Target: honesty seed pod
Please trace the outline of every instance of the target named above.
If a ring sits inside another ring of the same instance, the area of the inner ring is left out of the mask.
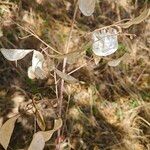
[[[95,55],[100,56],[107,56],[112,54],[118,49],[118,45],[117,30],[113,28],[108,28],[110,29],[105,30],[107,29],[104,29],[100,31],[94,31],[93,34],[92,39],[93,37],[93,47],[92,49]]]

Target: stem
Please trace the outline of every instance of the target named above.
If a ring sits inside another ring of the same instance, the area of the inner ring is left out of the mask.
[[[68,38],[68,39],[65,45],[65,53],[68,53],[69,49],[69,47],[70,43],[73,30],[76,16],[78,8],[77,1],[76,4],[75,9],[72,22],[70,32]],[[65,80],[61,79],[60,88],[60,92],[59,101],[60,99],[59,106],[59,117],[63,116],[62,115],[62,109],[63,97],[64,85],[64,81]],[[64,74],[66,70],[67,58],[68,57],[64,58],[63,63],[62,71]],[[60,150],[60,139],[61,129],[59,129],[58,132],[58,147],[55,148],[59,150]]]

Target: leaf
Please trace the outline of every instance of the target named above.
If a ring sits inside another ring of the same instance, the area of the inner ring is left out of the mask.
[[[39,110],[36,110],[36,115],[37,123],[40,128],[40,129],[44,131],[46,127],[45,121],[43,117],[43,116]]]
[[[70,75],[67,74],[62,72],[55,68],[55,70],[56,74],[64,80],[69,83],[75,83],[79,82],[79,81]]]
[[[126,58],[130,56],[128,55],[130,54],[126,53],[121,57],[119,58],[108,62],[108,65],[112,67],[115,67],[119,65],[121,61],[126,60],[124,59],[128,59]]]
[[[117,34],[117,30],[112,28],[110,28],[106,30],[106,29],[101,30],[101,31],[102,32],[98,31],[93,32],[93,47],[92,49],[95,55],[100,56],[107,56],[113,54],[116,50],[117,52],[118,46],[118,41]]]
[[[108,65],[114,67],[118,66],[120,64],[121,60],[120,57],[119,59],[113,60],[108,62]]]
[[[11,138],[11,136],[13,132],[16,120],[18,119],[19,115],[14,117],[13,117],[6,121],[0,129],[0,144],[5,148],[3,149],[7,149],[8,146]]]
[[[43,150],[45,145],[45,143],[43,135],[39,132],[38,132],[34,134],[32,141],[28,149],[29,150]]]
[[[44,131],[46,127],[45,121],[43,116],[40,110],[36,104],[36,103],[33,102],[34,107],[36,111],[35,112],[36,119],[37,123],[40,128],[40,129]]]
[[[142,14],[137,17],[133,19],[132,20],[125,23],[120,26],[123,28],[128,28],[133,25],[136,24],[138,24],[145,20],[150,14],[150,9],[146,8],[145,8],[143,12],[141,13]]]
[[[85,16],[89,16],[93,14],[95,7],[96,0],[79,0],[79,8],[80,10]]]
[[[1,52],[6,59],[10,61],[15,61],[19,60],[23,58],[29,53],[33,51],[33,50],[18,49],[1,49]]]
[[[51,137],[52,137],[53,133],[59,129],[60,127],[61,129],[62,123],[62,119],[60,118],[58,119],[55,120],[55,121],[53,130],[45,131],[39,131],[43,136],[46,143]]]
[[[59,129],[62,125],[62,119],[60,118],[61,119],[56,119],[55,121],[53,130],[45,131],[40,131],[34,134],[32,141],[28,149],[29,150],[43,150],[45,145],[45,141],[46,142],[52,137],[53,133]]]

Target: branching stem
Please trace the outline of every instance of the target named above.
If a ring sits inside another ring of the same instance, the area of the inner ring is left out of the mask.
[[[68,53],[69,52],[69,48],[72,35],[75,21],[76,16],[78,8],[77,1],[76,4],[75,9],[72,22],[69,34],[68,39],[65,45],[65,53]],[[62,114],[62,109],[63,97],[64,85],[64,81],[65,80],[61,79],[60,88],[59,103],[59,115],[61,118]],[[68,57],[64,58],[63,63],[62,71],[64,74],[66,70],[67,58]],[[57,145],[56,149],[60,150],[60,139],[61,129],[59,129],[58,132],[58,147]]]

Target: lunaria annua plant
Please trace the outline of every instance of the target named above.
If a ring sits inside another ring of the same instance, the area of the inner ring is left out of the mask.
[[[95,55],[100,56],[107,56],[112,54],[118,49],[118,45],[117,30],[113,28],[108,28],[110,29],[105,30],[107,29],[104,29],[100,31],[94,31],[93,34],[92,39],[93,37],[93,47],[92,49],[95,54]]]

